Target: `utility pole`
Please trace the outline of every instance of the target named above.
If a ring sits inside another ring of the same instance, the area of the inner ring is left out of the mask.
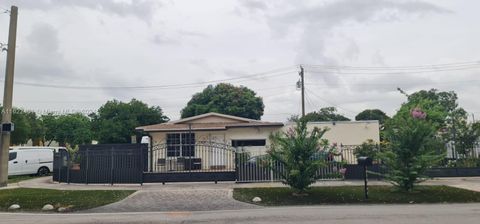
[[[305,115],[305,97],[304,74],[304,70],[303,66],[300,65],[300,70],[299,74],[301,78],[301,95],[302,111],[302,117],[306,116]]]
[[[10,15],[9,33],[6,65],[5,82],[4,92],[3,107],[1,138],[0,167],[0,187],[6,186],[8,179],[8,167],[10,140],[10,132],[13,126],[11,123],[12,111],[13,88],[15,59],[16,41],[17,24],[18,10],[18,6],[11,6]]]

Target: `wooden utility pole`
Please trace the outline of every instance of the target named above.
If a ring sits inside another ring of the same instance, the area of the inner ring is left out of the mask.
[[[18,7],[14,6],[11,6],[10,15],[9,33],[6,65],[5,82],[4,92],[3,107],[1,138],[0,167],[0,187],[6,186],[8,179],[8,162],[9,158],[10,136],[10,132],[9,128],[4,127],[12,127],[11,122],[12,112],[12,108],[14,73],[15,58],[16,42],[17,22],[18,12]]]
[[[304,79],[304,70],[303,66],[300,65],[300,70],[299,74],[301,78],[301,95],[302,117],[306,116],[305,115],[305,96]]]

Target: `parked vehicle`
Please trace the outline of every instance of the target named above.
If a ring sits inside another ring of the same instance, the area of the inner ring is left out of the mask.
[[[34,149],[49,149],[55,151],[53,152],[58,152],[58,150],[62,149],[66,150],[66,148],[64,147],[58,147],[42,146],[14,146],[10,147],[10,150],[17,150]]]
[[[40,176],[44,176],[49,174],[53,169],[53,157],[54,149],[48,148],[37,147],[31,148],[13,149],[9,151],[8,176],[21,175],[36,174]]]

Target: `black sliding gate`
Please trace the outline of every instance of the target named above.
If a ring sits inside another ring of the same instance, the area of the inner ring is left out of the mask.
[[[62,150],[54,154],[53,180],[58,182],[77,183],[107,183],[111,184],[118,183],[124,183],[173,182],[226,181],[236,181],[235,149],[228,145],[211,142],[196,142],[191,144],[163,144],[155,145],[149,149],[147,144],[119,144],[85,145],[80,146],[78,152],[72,153]]]
[[[190,144],[187,142],[176,144],[162,144],[154,145],[151,149],[148,156],[149,160],[148,171],[144,173],[144,182],[162,182],[215,181],[236,181],[235,162],[235,152],[234,148],[226,144],[204,141],[206,142],[198,141]]]

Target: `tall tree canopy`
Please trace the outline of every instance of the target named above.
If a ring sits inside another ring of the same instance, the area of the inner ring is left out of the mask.
[[[64,146],[68,144],[72,146],[83,144],[90,144],[92,140],[93,135],[91,131],[91,125],[89,117],[79,113],[70,114],[62,115],[55,118],[55,128],[51,134],[53,134],[54,138],[59,144]]]
[[[237,87],[226,83],[222,83],[215,86],[210,85],[201,92],[195,94],[189,102],[188,102],[186,107],[181,110],[181,117],[184,118],[206,113],[210,112],[214,112],[254,119],[259,120],[263,114],[264,110],[264,105],[261,97],[257,97],[255,91],[243,86]]]
[[[305,114],[306,115],[302,118],[301,118],[297,115],[295,115],[289,118],[289,121],[298,121],[299,119],[302,121],[308,122],[315,121],[350,121],[350,119],[342,115],[337,113],[337,111],[335,107],[323,107],[325,108],[321,108],[318,112],[316,111]]]
[[[97,113],[91,114],[92,122],[92,128],[99,143],[131,143],[131,136],[136,135],[135,128],[139,126],[161,123],[165,122],[169,120],[163,113],[161,108],[157,106],[152,106],[150,107],[146,104],[133,98],[130,102],[126,103],[115,100],[109,101],[99,108]]]
[[[407,94],[399,88],[400,92],[407,96],[407,102],[403,103],[399,111],[395,116],[407,116],[410,112],[411,108],[418,107],[425,111],[428,115],[427,119],[435,124],[441,132],[444,142],[455,140],[457,131],[457,129],[466,123],[467,117],[467,113],[463,108],[459,107],[457,94],[453,91],[445,92],[438,91],[437,89],[423,90],[411,94]]]
[[[385,120],[387,120],[389,117],[382,111],[378,109],[366,109],[355,116],[355,120],[357,121],[366,120],[378,120],[380,124],[384,124]]]

